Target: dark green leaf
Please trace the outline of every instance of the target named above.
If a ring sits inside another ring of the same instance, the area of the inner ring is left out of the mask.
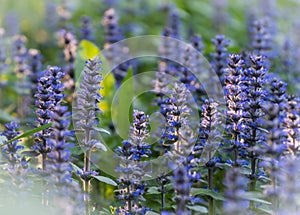
[[[198,195],[207,196],[211,197],[216,200],[224,201],[225,200],[224,196],[220,193],[212,192],[214,191],[206,189],[200,188],[192,188],[191,192],[193,196]]]
[[[20,139],[23,138],[30,136],[33,134],[37,133],[38,132],[46,129],[52,126],[52,123],[50,123],[39,127],[26,132],[6,142],[5,144],[7,144]]]
[[[191,210],[196,211],[202,213],[208,213],[208,211],[206,207],[198,205],[192,206],[187,205],[186,207],[190,209]]]

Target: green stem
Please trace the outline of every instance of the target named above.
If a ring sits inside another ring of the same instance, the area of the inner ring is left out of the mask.
[[[213,190],[213,168],[209,167],[211,168],[208,168],[208,188],[211,190]],[[208,198],[209,208],[209,215],[214,215],[215,213],[214,199],[211,197]]]
[[[84,198],[85,206],[85,215],[90,215],[90,203],[89,199],[90,187],[90,180],[87,179],[83,181]],[[90,167],[91,163],[90,164],[91,156],[91,150],[87,150],[84,154],[84,170],[85,172],[89,172],[90,171]]]

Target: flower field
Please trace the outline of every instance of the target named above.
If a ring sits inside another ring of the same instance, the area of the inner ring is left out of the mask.
[[[293,0],[238,1],[232,0],[87,0],[39,0],[0,0],[0,214],[103,215],[158,215],[196,215],[200,214],[219,215],[296,215],[300,214],[300,62],[299,21],[297,14],[300,7],[300,2]]]

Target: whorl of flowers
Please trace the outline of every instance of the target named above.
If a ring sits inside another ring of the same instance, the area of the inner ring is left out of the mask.
[[[121,32],[118,23],[118,18],[115,9],[112,8],[105,11],[102,23],[103,27],[104,25],[105,34],[105,38],[106,46],[108,46],[121,40],[122,38]]]
[[[20,164],[25,167],[26,163],[22,158],[20,155],[20,150],[24,149],[24,146],[20,145],[19,144],[20,140],[16,140],[6,144],[4,141],[4,145],[5,144],[2,148],[2,155],[4,159],[8,162],[9,165],[10,166],[8,167],[13,169],[17,164]],[[11,140],[21,134],[16,130],[19,128],[19,124],[15,122],[9,122],[11,123],[6,123],[5,126],[6,130],[2,132],[1,131],[1,136],[4,136],[8,139],[6,140]]]
[[[37,88],[37,92],[35,96],[36,98],[36,105],[37,109],[36,111],[38,126],[42,126],[51,123],[51,115],[55,106],[59,104],[61,100],[64,96],[63,92],[64,88],[61,81],[65,74],[59,67],[50,67],[48,70],[44,71],[42,76],[39,79]],[[43,159],[43,170],[45,170],[46,164],[46,156],[51,150],[51,146],[47,144],[47,140],[51,135],[51,128],[47,128],[36,134],[35,144],[33,148],[37,153],[42,155]]]
[[[78,173],[83,180],[85,184],[84,189],[88,194],[90,185],[89,183],[93,175],[97,175],[98,173],[91,170],[91,158],[92,150],[95,148],[105,149],[105,147],[97,137],[98,130],[97,126],[99,122],[97,118],[97,114],[102,113],[99,107],[99,103],[102,99],[102,96],[99,91],[102,89],[100,85],[103,79],[100,73],[102,69],[100,60],[96,57],[87,61],[83,71],[81,82],[76,97],[76,103],[75,107],[76,113],[74,117],[77,129],[77,133],[78,132],[82,133],[79,139],[81,146],[85,150],[84,161],[84,166],[83,170]]]
[[[247,188],[247,182],[246,184],[247,178],[240,172],[242,171],[238,168],[231,168],[226,171],[226,175],[224,181],[225,187],[226,185],[225,196],[224,207],[224,211],[226,215],[230,215],[249,214],[246,209],[250,206],[249,205],[248,201],[245,200],[245,196]]]
[[[91,20],[92,19],[88,16],[83,16],[81,19],[80,37],[81,40],[87,40],[92,41],[94,40],[93,31]]]
[[[82,78],[77,94],[76,109],[78,109],[78,115],[76,115],[76,121],[78,130],[79,129],[86,134],[88,134],[89,138],[82,141],[83,147],[88,150],[93,148],[97,146],[97,141],[93,139],[93,135],[96,131],[97,125],[98,123],[97,114],[101,113],[100,109],[98,105],[101,100],[102,100],[102,96],[99,92],[101,88],[100,84],[103,79],[100,73],[102,70],[101,63],[97,57],[96,58],[88,60],[83,71]]]
[[[177,39],[180,39],[180,29],[181,23],[179,14],[177,10],[172,8],[170,8],[170,11],[168,21],[167,27],[171,30],[171,32],[170,36]]]
[[[41,63],[42,57],[39,51],[35,49],[29,49],[28,53],[29,55],[29,64],[28,62],[29,67],[29,71],[30,71],[29,75],[29,79],[31,83],[31,94],[33,98],[37,91],[38,80],[40,76],[42,65]]]
[[[104,47],[106,51],[106,56],[107,60],[111,62],[111,65],[114,65],[114,62],[118,62],[118,67],[113,69],[113,71],[112,71],[115,76],[117,84],[117,86],[120,86],[121,82],[126,75],[128,69],[130,65],[129,62],[120,63],[128,53],[128,48],[122,47],[118,45],[110,46],[113,44],[123,39],[123,36],[119,27],[118,22],[118,18],[116,12],[113,8],[112,8],[105,11],[102,23],[105,33],[105,42]]]
[[[200,84],[196,82],[196,78],[193,74],[189,69],[194,67],[193,66],[198,63],[194,61],[196,61],[196,57],[191,49],[191,47],[187,47],[184,51],[182,58],[183,58],[183,61],[186,66],[183,66],[179,67],[179,74],[178,72],[180,82],[184,84],[190,91],[191,92],[196,92],[200,86]]]
[[[51,152],[47,154],[48,160],[47,162],[49,166],[48,170],[50,171],[51,175],[55,180],[56,185],[62,185],[65,183],[72,183],[72,175],[71,173],[72,169],[69,163],[71,154],[70,150],[73,146],[69,142],[72,132],[68,130],[70,123],[69,117],[70,113],[67,106],[63,106],[57,105],[54,109],[50,117],[53,124],[52,127],[52,136],[46,141],[51,147]]]
[[[224,71],[226,71],[225,82],[225,96],[227,101],[227,105],[228,109],[226,113],[229,123],[226,127],[226,129],[230,135],[232,135],[233,139],[231,142],[231,146],[234,153],[234,161],[235,165],[238,165],[238,157],[245,145],[241,141],[241,136],[244,129],[244,116],[245,114],[243,109],[245,101],[244,88],[243,82],[244,80],[243,68],[244,62],[241,55],[231,55],[228,62],[228,68]]]
[[[287,100],[286,87],[287,89],[287,83],[286,83],[275,77],[271,77],[269,82],[270,86],[270,90],[268,98],[269,101],[273,103],[278,105],[280,109],[280,112],[283,112],[285,108],[285,104]],[[282,119],[282,116],[281,117]]]
[[[15,35],[13,39],[13,43],[12,50],[13,60],[15,64],[15,69],[17,73],[17,74],[21,74],[25,73],[28,69],[27,60],[28,55],[28,51],[26,47],[27,38],[23,35]]]
[[[144,214],[148,209],[142,206],[140,202],[143,195],[145,191],[145,184],[141,180],[144,171],[143,168],[146,163],[142,161],[143,157],[148,157],[151,153],[150,146],[145,142],[145,138],[148,136],[149,116],[142,111],[134,110],[133,115],[133,126],[130,128],[129,139],[122,142],[122,145],[115,149],[116,154],[116,158],[120,160],[120,164],[115,170],[120,173],[120,177],[118,180],[118,194],[117,198],[121,201],[123,205],[117,210],[117,214]]]
[[[212,60],[211,64],[213,69],[219,77],[221,82],[223,83],[224,81],[224,70],[226,67],[227,63],[226,61],[228,57],[228,53],[227,48],[229,46],[230,42],[224,35],[217,35],[213,40],[212,38],[212,43],[213,43],[215,48],[214,53],[211,53],[212,59]]]
[[[245,104],[244,106],[246,122],[247,129],[244,130],[244,139],[247,146],[247,155],[250,159],[251,163],[251,173],[250,177],[253,178],[256,176],[256,163],[258,154],[254,148],[263,141],[263,140],[260,128],[262,127],[262,117],[264,116],[264,112],[262,107],[266,99],[266,92],[264,89],[264,85],[266,82],[266,77],[267,69],[265,65],[264,57],[260,56],[251,55],[249,58],[249,67],[245,69],[244,73],[245,79],[244,83],[245,87]]]
[[[169,93],[169,97],[165,98],[164,102],[160,108],[160,112],[165,116],[166,122],[166,128],[162,138],[162,145],[167,151],[172,148],[180,154],[188,154],[191,152],[191,142],[194,134],[189,134],[188,132],[192,125],[187,120],[191,110],[188,106],[189,102],[188,91],[185,85],[176,83],[173,89]],[[185,156],[179,156],[178,158],[181,162],[185,162]]]
[[[283,123],[283,127],[284,127],[287,134],[287,144],[289,152],[293,154],[293,155],[297,155],[300,145],[300,103],[299,98],[295,98],[294,96],[289,96],[288,99],[287,103],[287,107],[285,108],[286,116]]]
[[[196,34],[192,36],[190,40],[191,45],[195,48],[198,52],[203,53],[204,47],[205,47],[203,41],[202,37],[199,35]]]
[[[6,49],[5,40],[5,30],[2,28],[0,28],[0,75],[4,72],[7,67],[6,59],[7,59]],[[0,88],[2,83],[2,81],[1,79],[0,84]]]
[[[63,47],[63,51],[65,60],[67,63],[67,64],[64,69],[69,77],[67,77],[68,82],[64,84],[67,88],[71,88],[74,87],[75,68],[75,64],[76,54],[78,46],[77,40],[74,34],[71,32],[64,29],[62,29],[59,33],[60,39],[60,43]]]
[[[272,36],[270,30],[269,22],[268,19],[264,18],[265,19],[255,20],[254,20],[250,27],[251,40],[251,44],[254,54],[258,55],[262,55],[269,56],[272,49]]]

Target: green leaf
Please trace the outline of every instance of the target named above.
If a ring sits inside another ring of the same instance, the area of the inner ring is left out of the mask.
[[[75,172],[82,172],[82,169],[80,168],[75,164],[71,162],[68,163],[71,165]]]
[[[91,42],[86,40],[82,40],[79,45],[79,54],[81,58],[86,60],[89,59],[96,57],[100,52],[99,48],[94,44]]]
[[[5,144],[7,140],[8,139],[4,136],[0,136],[0,145]]]
[[[26,132],[6,142],[5,144],[7,144],[20,139],[23,138],[30,136],[33,134],[37,133],[38,132],[46,129],[51,127],[52,125],[52,123],[50,123],[39,127]]]
[[[160,194],[161,193],[158,189],[157,187],[151,187],[147,190],[147,194]]]
[[[112,186],[117,186],[117,183],[113,180],[107,177],[101,176],[91,176],[94,178],[98,180],[107,184],[114,185]]]
[[[113,102],[112,117],[112,118],[114,122],[118,122],[118,126],[116,127],[117,133],[119,133],[121,137],[127,137],[129,133],[130,123],[130,118],[128,117],[128,113],[131,118],[132,109],[131,105],[135,95],[134,92],[134,86],[133,71],[131,67],[130,67],[128,71],[126,76],[122,82],[122,83]]]
[[[214,198],[212,199],[223,201],[225,200],[224,196],[220,193],[217,193],[211,190],[200,188],[192,188],[191,191],[191,193],[193,196],[198,195],[208,196]]]
[[[187,205],[186,207],[190,209],[191,210],[196,211],[202,213],[208,213],[208,211],[206,207],[198,205],[192,206]]]
[[[243,197],[248,200],[253,201],[260,203],[271,205],[271,204],[272,203],[265,200],[261,198],[263,198],[263,194],[262,193],[254,192],[249,192],[247,193],[243,196]]]

